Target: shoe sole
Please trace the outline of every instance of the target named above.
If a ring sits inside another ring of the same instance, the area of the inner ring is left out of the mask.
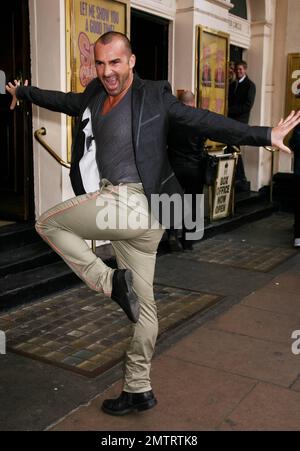
[[[183,248],[177,243],[170,243],[169,241],[169,247],[171,252],[182,252],[183,250]]]
[[[115,416],[124,416],[124,415],[136,412],[140,412],[148,410],[156,406],[157,405],[157,401],[158,400],[155,399],[139,404],[130,408],[120,411],[113,411],[109,409],[102,405],[102,411],[108,414]]]
[[[133,291],[133,276],[131,270],[125,270],[124,273],[125,284],[126,290],[127,304],[128,305],[124,306],[124,301],[120,298],[115,295],[111,297],[123,310],[131,322],[136,323],[138,322],[140,313],[140,306],[136,295]],[[128,306],[130,309],[129,311]]]
[[[133,275],[131,271],[126,269],[125,274],[125,278],[128,296],[129,300],[134,323],[137,323],[139,319],[140,312],[140,308],[138,300],[136,295],[133,291]],[[134,301],[135,306],[132,309],[132,301]]]

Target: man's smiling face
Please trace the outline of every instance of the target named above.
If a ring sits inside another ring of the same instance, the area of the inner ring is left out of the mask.
[[[135,65],[135,57],[126,47],[124,43],[121,39],[115,38],[110,43],[104,44],[98,42],[95,46],[95,64],[98,78],[102,83],[109,96],[117,96],[127,89],[128,89],[132,82],[133,78],[133,69]]]

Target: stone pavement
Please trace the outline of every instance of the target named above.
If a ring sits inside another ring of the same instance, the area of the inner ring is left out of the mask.
[[[292,342],[291,337],[292,332],[300,329],[300,259],[298,269],[284,273],[260,289],[247,296],[243,301],[218,317],[207,322],[160,354],[153,362],[152,380],[159,403],[156,408],[146,412],[116,419],[99,411],[99,406],[106,397],[117,397],[121,389],[121,383],[115,384],[105,392],[95,398],[86,406],[79,408],[53,427],[52,430],[145,431],[256,430],[300,430],[300,356],[293,355],[291,349]]]
[[[7,350],[30,358],[35,359],[70,370],[88,377],[94,377],[103,373],[123,359],[130,342],[132,334],[132,326],[119,306],[103,294],[94,292],[86,286],[81,286],[63,292],[42,301],[0,315],[0,329],[6,334]],[[220,296],[209,293],[194,292],[190,290],[155,285],[154,290],[157,304],[160,329],[158,339],[161,339],[164,334],[199,312],[218,302]]]
[[[152,381],[158,404],[153,410],[120,418],[112,417],[101,412],[100,407],[104,398],[118,396],[120,392],[122,369],[120,364],[92,379],[64,369],[12,353],[0,357],[0,430],[42,430],[157,431],[245,430],[300,430],[300,356],[292,353],[292,333],[300,328],[300,253],[292,249],[292,216],[280,213],[200,243],[192,253],[163,255],[157,259],[156,283],[162,286],[220,296],[221,300],[208,310],[198,313],[175,329],[158,344],[152,367]],[[216,258],[212,258],[209,243]]]

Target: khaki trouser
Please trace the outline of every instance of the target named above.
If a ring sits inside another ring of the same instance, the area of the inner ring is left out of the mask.
[[[151,390],[150,379],[150,366],[158,331],[157,310],[153,293],[153,283],[157,248],[163,233],[163,228],[149,213],[149,207],[141,184],[136,183],[122,184],[114,186],[104,178],[99,191],[75,197],[57,205],[43,214],[36,223],[36,230],[41,236],[63,259],[80,278],[92,289],[110,296],[112,289],[112,276],[114,271],[92,252],[84,240],[110,240],[116,255],[118,267],[131,269],[133,276],[133,287],[140,304],[140,317],[138,322],[133,325],[133,336],[127,352],[124,381],[124,391],[137,393]],[[155,227],[149,227],[150,219]]]

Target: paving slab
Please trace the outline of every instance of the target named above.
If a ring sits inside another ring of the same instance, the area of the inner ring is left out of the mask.
[[[298,376],[300,368],[299,363],[299,359],[291,353],[291,343],[283,344],[271,342],[227,332],[215,330],[211,330],[203,326],[188,337],[178,343],[167,351],[167,355],[181,360],[184,355],[184,360],[193,363],[227,371],[233,374],[239,375],[279,385],[287,388],[295,381]]]
[[[285,246],[292,249],[293,237],[293,229],[294,219],[292,214],[278,212],[269,217],[242,226],[235,230],[229,234],[221,234],[216,237],[222,237],[220,238],[231,236],[236,239],[245,240],[249,243],[253,243],[265,245]]]
[[[300,394],[300,374],[298,378],[295,382],[290,388],[294,391],[299,392]],[[300,361],[300,357],[298,355],[298,357]]]
[[[300,394],[289,390],[267,384],[260,383],[255,388],[225,420],[218,429],[226,431],[300,431]]]
[[[300,319],[300,293],[288,291],[288,289],[277,286],[274,282],[272,284],[252,293],[244,299],[241,303],[243,305],[267,311],[285,315],[292,316],[298,318],[298,322]]]
[[[167,286],[179,286],[183,288],[203,291],[204,287],[206,292],[221,293],[224,295],[232,295],[240,297],[241,299],[257,289],[262,287],[275,277],[272,274],[228,267],[212,263],[200,262],[190,259],[184,259],[171,255],[165,255],[160,258],[157,263],[156,283],[163,284]]]
[[[266,284],[265,289],[267,289],[276,287],[283,292],[287,293],[285,294],[292,293],[298,294],[299,298],[299,303],[300,301],[300,280],[299,273],[295,273],[292,271],[288,273],[286,273],[286,272],[275,277],[273,280]]]
[[[194,260],[200,262],[216,263],[220,265],[224,265],[236,268],[264,272],[270,271],[288,259],[296,255],[298,250],[285,246],[268,246],[261,244],[250,243],[246,240],[226,237],[222,239],[219,237],[210,239],[195,245],[194,250],[188,253],[177,253],[177,258],[183,259]]]
[[[266,311],[245,305],[239,305],[232,308],[230,311],[216,319],[208,322],[205,326],[210,329],[224,331],[244,336],[252,337],[277,343],[281,343],[285,345],[292,342],[291,337],[292,332],[300,327],[300,305],[299,308],[299,316],[282,314]]]
[[[42,430],[77,407],[83,404],[100,392],[104,391],[115,381],[120,379],[122,372],[116,368],[108,372],[100,378],[90,379],[72,372],[18,355],[9,352],[4,356],[0,356],[0,431],[33,431]]]
[[[165,356],[161,356],[153,361],[152,379],[158,401],[158,405],[154,409],[142,414],[134,414],[121,418],[105,415],[100,409],[103,400],[110,397],[118,397],[121,387],[119,383],[92,401],[89,406],[80,408],[73,414],[67,417],[51,429],[54,430],[70,430],[133,431],[186,431],[213,430],[241,401],[254,387],[256,383],[250,379],[218,371]]]

